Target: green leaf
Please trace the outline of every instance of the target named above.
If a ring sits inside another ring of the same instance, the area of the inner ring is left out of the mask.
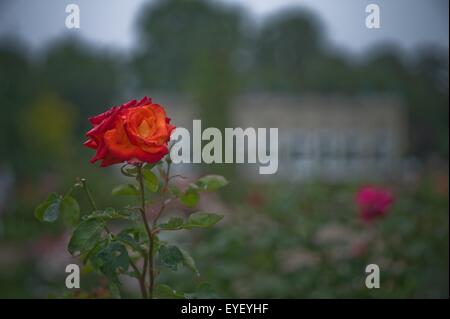
[[[135,186],[131,184],[125,184],[115,187],[112,191],[112,195],[117,196],[137,196],[139,195],[139,191],[136,186]]]
[[[142,171],[143,179],[144,184],[147,189],[152,192],[156,192],[157,191],[159,186],[159,182],[157,177],[151,170],[147,169],[143,169]]]
[[[169,186],[168,189],[170,193],[176,197],[178,197],[182,196],[183,193],[182,192],[180,189],[174,186]]]
[[[51,193],[45,202],[42,203],[36,207],[34,214],[36,218],[40,221],[50,222],[54,222],[58,217],[59,213],[59,206],[61,201],[61,197],[55,193]]]
[[[184,293],[176,291],[169,286],[164,284],[158,284],[155,288],[155,293],[157,298],[164,299],[184,299],[185,297]]]
[[[58,199],[49,205],[48,207],[45,211],[43,217],[43,221],[48,222],[53,222],[57,220],[59,215],[60,210],[61,198],[58,198]]]
[[[199,195],[197,191],[193,188],[191,187],[187,189],[187,190],[180,198],[181,202],[185,205],[190,208],[192,208],[196,206],[199,200]]]
[[[101,270],[103,268],[106,272],[113,271],[111,272],[120,271],[124,271],[128,270],[129,266],[129,259],[128,252],[126,248],[123,244],[118,241],[110,241],[105,247],[98,251],[98,252],[95,256],[95,265],[100,267]]]
[[[135,238],[125,230],[125,231],[120,232],[115,238],[119,241],[127,245],[133,249],[135,251],[141,254],[144,254],[145,252],[141,245],[136,238]]]
[[[182,263],[183,263],[184,259],[183,255],[179,248],[173,245],[164,245],[159,248],[159,257],[161,262],[170,269],[175,271],[178,269],[178,265]]]
[[[227,185],[228,181],[222,176],[218,175],[207,175],[199,179],[194,183],[200,191],[214,191]]]
[[[46,210],[50,204],[48,203],[49,199],[48,199],[44,202],[43,202],[36,207],[34,213],[35,218],[42,222],[43,220],[43,216]],[[50,194],[50,196],[54,195],[55,194]]]
[[[120,298],[120,282],[117,275],[121,272],[127,272],[129,265],[129,257],[128,252],[125,246],[121,243],[117,241],[112,241],[107,244],[107,246],[100,250],[98,252],[92,259],[94,266],[102,272],[108,279],[109,288],[111,295],[115,298]]]
[[[102,249],[107,244],[107,240],[100,240],[102,241],[97,241],[90,249],[86,250],[80,254],[80,258],[84,265],[87,265],[88,261],[92,258],[91,257],[96,255],[100,249]],[[91,265],[92,268],[92,262],[90,265]]]
[[[73,197],[69,196],[65,196],[62,200],[60,206],[60,212],[63,219],[66,223],[70,225],[74,225],[78,222],[80,215],[80,208],[78,203]]]
[[[214,225],[223,218],[223,215],[219,215],[210,213],[201,212],[197,212],[190,215],[188,221],[183,226],[183,228],[189,229],[198,227],[203,228],[210,227]]]
[[[176,229],[181,228],[184,222],[183,218],[179,217],[171,217],[167,223],[160,224],[159,227],[163,229]]]
[[[109,221],[113,220],[122,219],[135,220],[136,218],[135,214],[130,213],[126,213],[117,211],[113,208],[108,208],[104,210],[99,210],[95,211],[88,215],[84,216],[83,215],[83,220],[87,220],[96,219],[102,221]]]
[[[196,264],[193,258],[192,257],[186,250],[179,248],[183,256],[183,264],[188,268],[194,272],[197,276],[200,276],[200,274],[196,266]]]
[[[215,214],[203,212],[192,213],[185,224],[181,217],[174,217],[170,218],[168,222],[158,225],[163,230],[175,230],[182,229],[203,228],[210,227],[214,225],[224,217],[224,216]]]
[[[73,255],[75,252],[79,251],[82,253],[88,250],[94,246],[96,242],[100,240],[102,231],[103,231],[104,223],[96,219],[92,219],[81,222],[74,231],[69,243],[68,247],[68,251]]]
[[[121,233],[129,235],[135,239],[138,242],[142,244],[147,245],[148,243],[148,238],[147,233],[145,227],[142,223],[140,223],[132,227],[128,228],[127,228],[121,231]]]
[[[157,163],[148,163],[144,166],[145,171],[146,170],[152,170],[157,164],[158,166],[158,163],[161,163],[159,162]]]

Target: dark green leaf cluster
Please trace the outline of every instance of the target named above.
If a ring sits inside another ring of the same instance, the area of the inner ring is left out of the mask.
[[[167,200],[178,200],[190,209],[198,204],[202,192],[215,191],[228,184],[227,179],[217,175],[207,175],[190,184],[184,191],[170,185],[170,160],[166,160],[166,170],[163,163],[131,166],[127,164],[121,167],[122,174],[133,179],[133,183],[128,183],[114,187],[112,191],[112,196],[130,196],[138,205],[119,208],[98,209],[84,179],[80,179],[65,195],[52,194],[34,210],[36,218],[44,222],[55,222],[60,218],[63,222],[74,227],[68,246],[69,253],[80,258],[84,265],[88,265],[108,278],[108,287],[112,296],[118,299],[121,295],[121,287],[119,275],[127,275],[135,278],[140,282],[142,297],[148,297],[147,289],[150,297],[167,298],[195,298],[208,295],[212,297],[209,286],[200,285],[195,292],[188,294],[177,291],[164,284],[153,284],[159,272],[155,270],[156,264],[176,272],[180,267],[185,267],[199,277],[200,273],[194,259],[189,252],[182,248],[159,239],[158,234],[163,231],[187,230],[212,227],[222,219],[222,215],[204,212],[193,212],[187,219],[180,217],[172,217],[164,223],[156,223],[163,212]],[[74,188],[83,188],[92,206],[90,211],[80,216],[80,205],[70,194]],[[148,202],[145,195],[147,191],[160,198],[156,202],[161,208],[157,216],[153,216],[151,221],[147,221],[146,206]],[[116,230],[120,226],[122,230]]]

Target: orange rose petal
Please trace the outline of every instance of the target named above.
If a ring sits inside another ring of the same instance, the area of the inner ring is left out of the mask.
[[[103,113],[89,119],[94,127],[86,134],[89,138],[84,144],[85,146],[96,149],[96,154],[90,161],[91,163],[102,159],[101,167],[103,167],[126,161],[131,162],[138,161],[149,162],[153,163],[158,161],[168,153],[168,149],[167,144],[170,139],[170,135],[175,128],[167,117],[164,109],[161,105],[155,104],[147,97],[145,97],[138,102],[134,100],[117,107],[114,107]]]
[[[107,131],[104,136],[105,143],[111,154],[122,160],[126,160],[134,156],[134,152],[136,147],[130,141],[123,127],[123,123],[119,123],[118,127],[114,129]]]

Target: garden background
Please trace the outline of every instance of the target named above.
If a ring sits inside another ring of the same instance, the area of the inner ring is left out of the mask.
[[[71,31],[37,51],[9,32],[0,33],[0,298],[106,297],[103,278],[83,269],[82,292],[68,292],[64,285],[66,264],[74,261],[65,249],[70,233],[65,226],[39,223],[33,216],[34,207],[53,191],[63,192],[77,177],[87,177],[99,204],[124,203],[130,199],[110,198],[110,186],[122,181],[117,168],[100,169],[88,163],[92,151],[82,147],[89,124],[87,118],[117,104],[147,95],[159,103],[158,96],[181,96],[191,102],[204,126],[229,127],[233,116],[231,106],[240,95],[256,93],[296,96],[343,97],[350,99],[357,97],[389,95],[401,98],[407,125],[407,146],[401,152],[405,164],[395,178],[383,176],[377,179],[355,178],[342,181],[325,181],[319,178],[288,180],[280,178],[244,179],[237,165],[206,165],[196,168],[194,175],[220,172],[231,182],[219,195],[207,197],[200,206],[220,211],[226,216],[214,229],[174,238],[194,256],[202,277],[195,279],[186,271],[164,272],[164,281],[184,291],[191,291],[200,283],[209,283],[208,296],[249,298],[379,298],[448,297],[449,284],[448,130],[448,33],[441,46],[424,46],[407,51],[392,43],[381,43],[359,57],[329,45],[328,30],[324,30],[320,14],[294,7],[277,12],[262,20],[253,19],[244,8],[218,1],[151,1],[141,7],[133,25],[139,43],[130,50],[113,50],[84,41]],[[360,186],[373,183],[390,188],[397,198],[387,217],[368,225],[360,222],[354,197]],[[372,262],[381,267],[381,289],[365,288],[365,266]],[[431,16],[417,23],[425,24],[445,10],[448,31],[448,3],[430,0]],[[0,20],[9,14],[14,1],[1,1]],[[137,297],[137,287],[131,282],[125,285],[128,297]],[[77,195],[84,212],[89,207],[81,192]],[[63,24],[65,4],[60,4]],[[362,11],[361,28],[365,27]]]

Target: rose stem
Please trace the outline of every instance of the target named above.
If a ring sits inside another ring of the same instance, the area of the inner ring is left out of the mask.
[[[153,235],[151,230],[146,216],[145,201],[145,193],[143,181],[142,168],[142,164],[136,165],[138,171],[137,178],[139,185],[140,194],[141,198],[141,206],[140,211],[149,240],[149,244],[148,263],[150,283],[149,284],[149,296],[152,300],[153,296],[154,282],[154,274],[153,251]],[[143,274],[145,279],[146,262],[144,265],[144,269]]]
[[[156,224],[159,218],[163,212],[166,206],[166,204],[165,195],[167,191],[170,178],[169,178],[171,162],[170,157],[167,162],[167,170],[164,179],[164,186],[162,190],[162,200],[161,207],[156,216],[153,222],[153,227],[156,227]]]
[[[147,294],[145,284],[145,276],[142,276],[142,275],[139,270],[135,263],[133,262],[131,258],[129,258],[129,260],[130,264],[133,269],[138,275],[139,278],[138,279],[139,284],[142,297],[142,299],[147,299]]]
[[[97,209],[97,207],[90,191],[87,185],[87,182],[85,178],[82,178],[78,181],[80,181],[81,185],[85,192],[88,198],[91,205],[95,212]]]

